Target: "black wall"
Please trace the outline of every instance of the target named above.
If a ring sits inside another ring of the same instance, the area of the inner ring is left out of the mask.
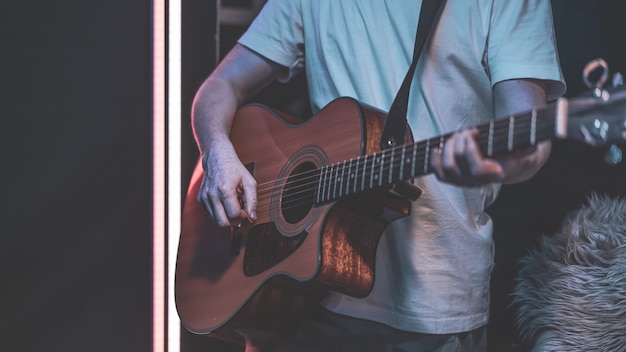
[[[152,155],[152,1],[33,0],[0,2],[0,71],[0,156],[0,351],[151,351]]]

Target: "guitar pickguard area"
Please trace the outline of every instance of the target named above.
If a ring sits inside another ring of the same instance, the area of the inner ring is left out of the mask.
[[[307,237],[308,233],[304,231],[296,235],[287,237],[280,234],[274,223],[266,223],[255,226],[248,235],[243,263],[243,271],[246,276],[252,276],[257,275],[271,268],[285,259],[297,250]]]

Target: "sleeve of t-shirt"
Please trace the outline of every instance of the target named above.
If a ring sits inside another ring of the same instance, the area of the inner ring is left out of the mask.
[[[289,0],[269,0],[247,30],[237,42],[264,57],[283,66],[290,68],[289,76],[280,81],[286,81],[304,69],[304,36],[299,1]]]
[[[489,69],[491,77],[492,85],[505,80],[527,78],[539,79],[547,81],[547,94],[548,100],[553,100],[564,94],[566,87],[560,67],[554,32],[551,4],[549,0],[494,0],[487,51]]]

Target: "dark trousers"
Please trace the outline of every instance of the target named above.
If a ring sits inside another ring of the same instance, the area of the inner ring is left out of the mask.
[[[325,309],[320,309],[308,319],[302,322],[296,330],[284,340],[275,345],[260,349],[248,348],[247,351],[278,352],[358,352],[369,351],[410,352],[485,352],[487,348],[486,335],[486,327],[482,327],[472,331],[455,334],[436,335],[402,331],[380,323],[333,313]]]

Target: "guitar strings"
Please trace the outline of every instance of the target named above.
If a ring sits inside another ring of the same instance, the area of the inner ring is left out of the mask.
[[[365,159],[365,157],[358,157],[350,160],[327,166],[323,168],[310,171],[301,174],[297,174],[290,176],[299,179],[296,181],[288,182],[284,184],[289,187],[291,183],[302,181],[304,175],[309,174],[308,178],[313,178],[314,183],[315,185],[319,181],[318,177],[324,169],[330,169],[335,168],[334,173],[331,169],[331,173],[339,174],[341,171],[345,176],[345,171],[351,169],[352,165],[351,161]],[[499,133],[503,127],[508,130],[508,126],[498,124],[494,130],[495,137],[493,141],[494,144],[500,144],[504,141],[508,141],[508,135],[502,135]],[[386,170],[390,169],[390,164],[383,164],[381,167]],[[489,137],[482,134],[478,139],[483,141]],[[275,183],[282,180],[279,179],[275,181],[264,183],[267,184]],[[523,135],[518,131],[514,132],[516,136]],[[267,190],[275,189],[282,186],[274,186]],[[331,175],[331,179],[336,179],[336,176]],[[397,154],[397,148],[395,150],[389,149]],[[357,168],[359,167],[359,163],[357,161]],[[382,154],[381,152],[372,155]],[[398,148],[406,147],[405,145]],[[262,188],[259,192],[263,192]],[[305,180],[308,177],[304,177]],[[347,164],[351,166],[346,166]]]
[[[303,190],[294,193],[290,193],[290,199],[283,202],[284,209],[286,209],[308,203],[313,203],[309,196],[311,189],[306,187],[314,186],[317,187],[322,170],[318,169],[297,175],[290,176],[299,179],[296,181],[286,182],[284,186],[276,186],[260,190],[259,194],[267,192],[273,192],[276,188],[290,187],[293,182],[301,182],[303,178],[298,176],[309,174],[309,176],[304,178],[312,178],[312,182],[297,186]],[[502,144],[502,141],[508,142],[509,137],[508,132],[509,121],[505,119],[494,124],[493,140],[491,141],[495,144]],[[350,160],[327,166],[321,169],[331,169],[336,166],[336,175],[353,167]],[[528,133],[523,129],[519,128],[528,124],[523,119],[522,124],[515,124],[519,129],[514,130],[513,135],[517,137],[522,136],[527,136]],[[490,136],[481,133],[477,139],[484,144]],[[398,148],[404,148],[412,146],[410,145],[404,145],[400,147],[388,149],[393,153],[397,153]],[[385,170],[390,170],[391,160],[387,163],[385,163],[380,167]],[[419,161],[421,165],[424,161],[424,157],[416,158],[414,157],[415,162]],[[347,195],[353,192],[340,192],[340,196]],[[296,199],[294,196],[306,194],[305,198],[300,197]],[[334,189],[332,198],[336,198],[336,189]],[[331,181],[336,180],[337,177],[331,175]],[[352,160],[364,159],[367,157],[363,156]],[[260,195],[260,199],[264,199],[264,195]],[[502,131],[506,131],[508,134],[502,134]],[[424,147],[417,147],[418,151]],[[383,154],[381,152],[372,155]],[[343,167],[339,165],[343,163]],[[304,200],[305,202],[299,203]]]
[[[289,199],[285,198],[282,203],[284,208],[288,209],[292,207],[296,207],[301,205],[305,202],[312,202],[308,196],[311,189],[305,187],[314,184],[310,183],[311,184],[300,185],[299,188],[303,188],[300,192],[294,192],[289,194]],[[339,192],[339,196],[348,195],[354,192],[350,191],[342,191],[341,188],[338,192],[336,183],[337,182],[341,183],[344,176],[337,178],[336,176],[332,176],[331,184],[333,180],[336,180],[333,191],[329,190],[333,194],[331,198],[336,198],[336,193]],[[334,173],[340,174],[345,174],[346,169],[349,175],[352,165],[351,160],[342,163],[350,165],[351,166],[338,166]],[[423,165],[425,161],[425,155],[417,157],[413,154],[412,163],[413,164]],[[495,128],[493,132],[497,135],[506,127],[508,133],[508,126],[501,125]],[[390,158],[389,163],[385,162],[381,167],[385,170],[391,170],[393,166]],[[504,139],[500,137],[494,139],[494,143],[499,143]],[[400,148],[404,147],[405,149],[415,149],[410,145],[400,147]],[[425,148],[418,146],[417,150],[425,152]],[[317,186],[318,180],[317,175],[316,174],[314,182]],[[395,150],[391,150],[392,153],[397,153],[397,149]],[[355,179],[355,189],[358,184]],[[368,177],[367,171],[363,171],[366,172],[365,178]],[[508,143],[508,136],[506,136],[506,140]],[[375,171],[370,171],[370,175]],[[517,132],[518,137],[521,133]],[[303,197],[294,197],[301,195]],[[357,161],[357,167],[359,166]],[[357,160],[357,158],[352,160]],[[289,185],[288,181],[287,185]]]
[[[322,190],[328,193],[329,197],[321,197],[326,201],[355,193],[348,189],[342,190],[343,184],[337,186],[337,182],[343,182],[346,172],[354,168],[362,180],[369,177],[370,181],[374,173],[381,173],[393,172],[393,163],[391,158],[382,157],[383,154],[398,155],[402,149],[411,156],[412,166],[425,164],[427,148],[432,145],[438,146],[441,137],[391,148],[368,155],[356,157],[352,159],[325,166],[321,168],[287,176],[276,180],[262,183],[258,185],[257,199],[259,204],[265,204],[265,200],[274,196],[275,191],[295,187],[299,190],[289,193],[289,197],[282,200],[282,206],[284,210],[308,204],[315,204],[315,191],[320,192],[319,187],[322,175],[326,178],[327,187]],[[479,133],[476,139],[480,146],[485,146],[491,142],[496,152],[507,151],[510,137],[510,120],[505,118],[495,121],[492,129],[489,124],[477,127]],[[516,118],[512,135],[514,148],[531,144],[531,121],[530,116]],[[543,139],[545,128],[552,130],[553,122],[542,118],[536,118],[536,132],[540,132],[538,139]],[[356,191],[361,191],[370,188],[355,179],[356,184],[350,188],[354,190],[358,185],[362,186]],[[376,160],[382,160],[382,164],[375,164],[376,171],[370,166],[362,164]],[[451,134],[444,135],[444,142],[448,139]],[[256,211],[261,212],[265,210],[260,208]],[[410,174],[408,178],[416,176]],[[376,180],[380,183],[385,180]],[[493,133],[488,133],[491,128]],[[339,195],[336,194],[339,187]],[[310,197],[313,190],[313,198]]]

